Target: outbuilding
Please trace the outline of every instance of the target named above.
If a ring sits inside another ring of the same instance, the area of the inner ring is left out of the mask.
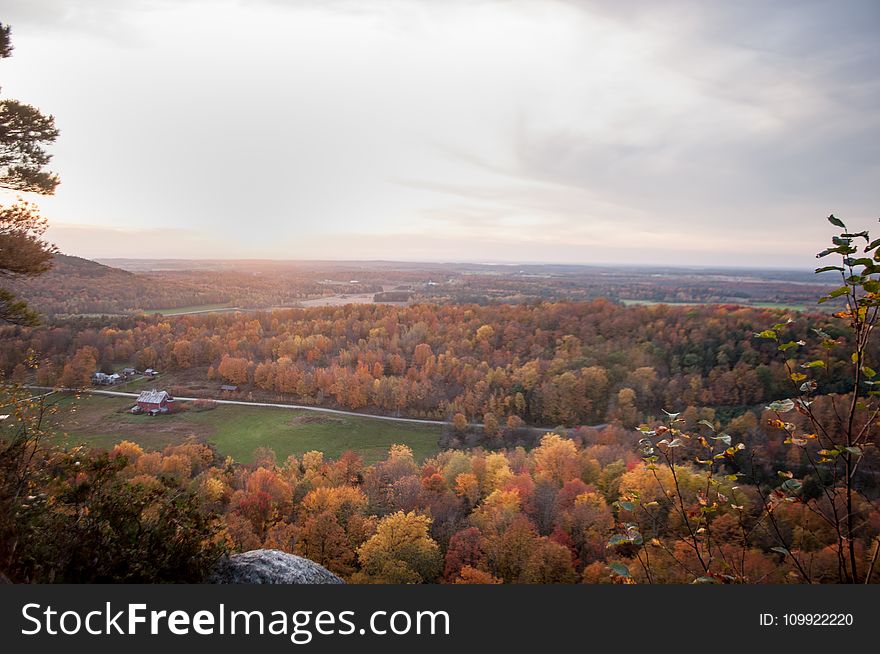
[[[155,409],[164,412],[170,411],[173,407],[174,400],[168,392],[163,390],[161,391],[153,389],[147,390],[141,392],[137,399],[137,406],[144,412],[148,412]]]

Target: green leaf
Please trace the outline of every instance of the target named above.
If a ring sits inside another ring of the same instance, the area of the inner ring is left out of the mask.
[[[629,578],[631,576],[628,568],[626,565],[619,563],[612,563],[608,566],[616,576]]]
[[[826,266],[815,269],[815,274],[834,271],[843,272],[843,268],[839,266]]]
[[[793,401],[790,399],[785,399],[783,400],[775,401],[766,407],[769,410],[774,411],[780,413],[784,413],[793,410],[795,406]]]
[[[819,367],[825,367],[826,363],[822,360],[815,360],[802,364],[801,367],[807,369]]]
[[[859,447],[855,446],[848,446],[844,448],[844,449],[852,455],[855,456],[860,456],[862,455],[862,451]]]
[[[622,509],[627,511],[631,511],[634,509],[634,505],[632,502],[626,501],[621,501],[617,502],[618,507]]]
[[[717,436],[713,437],[712,436],[713,440],[719,440],[727,446],[729,447],[731,444],[731,436],[725,433],[722,433]]]
[[[832,224],[843,229],[847,229],[845,225],[841,220],[837,218],[832,214],[828,217],[828,221]]]
[[[777,335],[776,331],[772,330],[765,330],[759,333],[755,333],[755,338],[777,339]]]

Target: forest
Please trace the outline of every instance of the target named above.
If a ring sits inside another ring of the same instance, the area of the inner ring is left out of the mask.
[[[876,503],[880,465],[872,434],[879,410],[870,391],[852,405],[853,389],[877,383],[867,361],[878,359],[869,331],[875,282],[852,274],[853,282],[826,297],[847,296],[855,310],[807,315],[735,306],[626,306],[605,300],[512,305],[356,305],[250,313],[61,320],[42,327],[6,326],[0,334],[0,356],[10,381],[4,387],[14,420],[5,426],[5,464],[30,456],[29,475],[6,477],[4,503],[18,507],[0,535],[2,570],[13,581],[199,581],[221,553],[269,547],[306,556],[353,583],[812,583],[876,582],[880,515]],[[252,464],[241,464],[196,438],[153,451],[127,440],[109,449],[52,447],[46,418],[66,408],[28,390],[27,384],[85,388],[94,369],[128,363],[160,367],[181,385],[194,378],[238,384],[240,395],[450,419],[437,454],[418,461],[409,446],[393,445],[385,459],[369,466],[352,450],[332,460],[315,450],[280,461],[268,447],[257,450]]]
[[[731,306],[626,306],[599,299],[588,303],[545,303],[534,305],[418,305],[408,306],[356,305],[250,313],[192,315],[169,318],[72,319],[41,328],[0,327],[0,368],[13,379],[48,386],[84,387],[96,368],[132,365],[163,370],[163,382],[191,394],[185,380],[215,393],[220,383],[235,384],[252,397],[447,420],[460,413],[468,422],[488,422],[490,431],[523,424],[554,427],[618,422],[630,428],[670,407],[712,407],[728,416],[780,396],[790,384],[784,361],[770,344],[755,340],[754,334],[778,319],[779,312]],[[846,392],[845,362],[837,362],[827,371],[826,392]],[[817,340],[808,338],[813,319],[800,317],[792,326],[795,340],[808,339],[813,352],[821,348]],[[820,316],[816,324],[839,338],[845,330]],[[36,367],[28,368],[28,359],[36,355]]]

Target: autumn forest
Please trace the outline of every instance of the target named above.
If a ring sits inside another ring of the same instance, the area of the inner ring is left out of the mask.
[[[16,99],[0,98],[0,583],[216,583],[218,569],[253,552],[336,584],[867,584],[880,582],[880,240],[864,229],[865,211],[821,217],[827,198],[806,198],[830,173],[794,171],[801,162],[826,159],[805,147],[792,155],[770,138],[791,121],[799,144],[815,131],[788,107],[765,111],[745,100],[725,111],[726,96],[700,109],[675,110],[671,97],[645,103],[636,95],[603,108],[608,126],[581,137],[609,79],[634,88],[644,68],[647,94],[688,85],[678,67],[654,72],[653,61],[618,76],[616,66],[597,79],[586,106],[564,97],[549,121],[530,120],[521,104],[534,96],[552,103],[557,70],[539,75],[540,90],[506,97],[492,85],[499,63],[477,77],[467,99],[468,119],[449,119],[455,138],[441,144],[445,92],[420,109],[418,89],[371,107],[372,75],[410,61],[371,65],[368,56],[332,102],[320,100],[320,87],[349,72],[349,58],[327,57],[341,68],[291,86],[296,101],[269,98],[290,77],[323,61],[292,67],[286,58],[248,67],[247,93],[226,82],[219,99],[176,100],[196,87],[208,95],[211,76],[111,111],[89,131],[80,110],[83,94],[69,108],[74,144],[59,160],[80,173],[46,207],[31,201],[55,193],[61,176],[49,168],[59,133],[54,116]],[[692,115],[711,116],[749,151],[725,153],[712,124],[710,153],[691,152]],[[526,16],[529,35],[535,20],[564,19],[544,36],[587,24],[565,14],[580,3],[539,3],[554,10]],[[147,58],[114,78],[95,74],[102,94],[141,97],[115,89],[166,58]],[[346,12],[346,48],[382,22]],[[627,31],[608,55],[624,69],[641,51]],[[37,66],[41,30],[23,30],[22,60]],[[174,58],[209,53],[206,61],[223,60],[195,45],[204,29],[186,29],[186,46]],[[483,152],[466,152],[491,125],[510,125]],[[440,41],[420,65],[443,66],[455,53]],[[50,81],[29,87],[23,77],[12,88],[57,93],[63,105],[64,83]],[[10,25],[0,23],[0,61],[12,57]],[[103,135],[116,128],[104,162],[89,162]],[[487,3],[487,11],[531,11],[533,3]],[[55,233],[93,257],[73,256],[51,242]],[[387,29],[360,44],[403,38],[407,30]],[[131,40],[132,57],[167,26]],[[574,109],[585,125],[549,127]],[[638,142],[651,120],[669,116],[654,136]],[[101,70],[117,57],[103,56],[76,72]],[[287,25],[300,25],[331,9],[314,8]],[[476,105],[496,97],[505,105],[482,115]],[[838,177],[866,180],[833,159]],[[248,103],[236,116],[219,117],[242,98]],[[155,97],[175,99],[138,117]],[[838,188],[830,198],[874,196]],[[605,41],[575,34],[570,46]],[[380,118],[394,115],[393,129],[382,135]],[[471,73],[463,59],[449,80]],[[645,43],[680,43],[675,33]],[[717,88],[730,88],[727,62]],[[835,106],[828,100],[802,102],[805,107]],[[847,143],[877,140],[846,133]],[[619,21],[603,18],[603,36]],[[642,175],[629,171],[644,156]]]

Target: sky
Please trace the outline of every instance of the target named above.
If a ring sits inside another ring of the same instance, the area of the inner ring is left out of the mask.
[[[609,2],[546,0],[4,0],[0,20],[12,26],[13,56],[0,62],[1,96],[26,101],[55,116],[60,132],[51,166],[63,180],[54,197],[36,199],[52,225],[47,235],[65,252],[83,257],[345,259],[809,267],[832,233],[824,217],[833,212],[855,228],[880,228],[880,2],[857,1]]]

